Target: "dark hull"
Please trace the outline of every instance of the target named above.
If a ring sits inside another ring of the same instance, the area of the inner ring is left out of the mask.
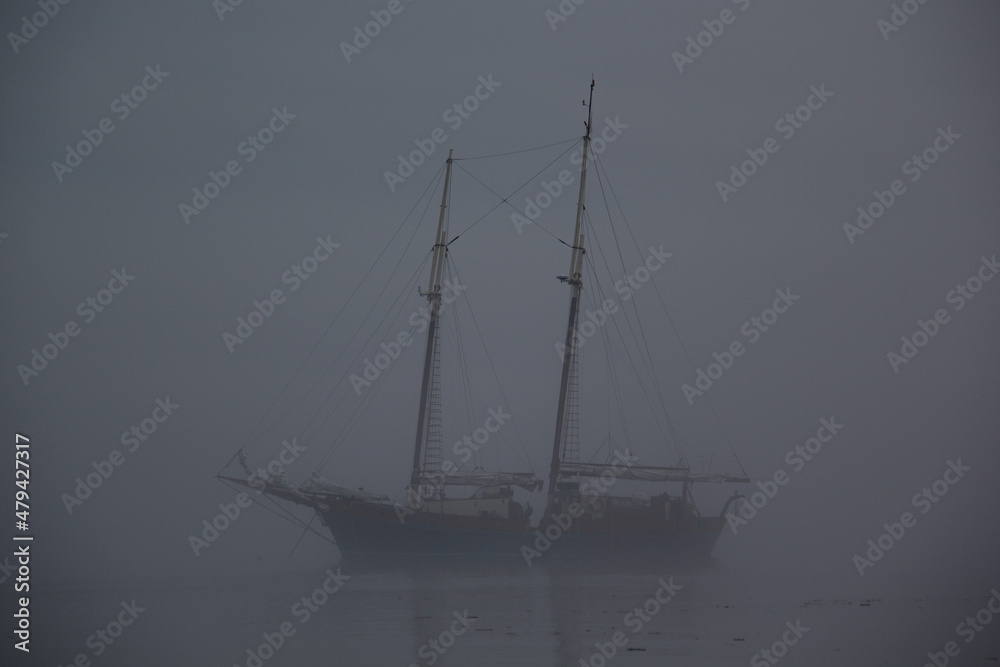
[[[525,526],[498,525],[491,528],[483,527],[445,525],[439,516],[417,513],[402,523],[396,515],[374,515],[356,505],[352,507],[324,508],[320,513],[346,560],[377,558],[386,562],[401,559],[418,561],[439,557],[466,557],[471,560],[492,559],[509,562],[518,562],[531,566],[549,563],[574,563],[594,565],[654,564],[708,561],[725,522],[721,517],[702,518],[649,532],[586,532],[572,526],[567,533],[550,526],[547,531]]]
[[[357,564],[406,566],[421,563],[458,566],[488,562],[492,565],[511,564],[518,567],[553,564],[603,568],[631,565],[657,568],[665,564],[702,566],[710,562],[712,551],[726,523],[725,514],[736,496],[727,503],[718,517],[699,517],[689,504],[669,513],[658,497],[646,508],[607,507],[600,518],[577,512],[570,523],[561,503],[548,507],[549,520],[534,528],[520,505],[512,502],[507,516],[461,516],[423,511],[406,514],[405,509],[382,502],[371,502],[323,492],[303,492],[281,487],[268,487],[266,494],[315,510],[330,531],[343,557]],[[577,497],[559,498],[569,509]],[[246,485],[242,479],[223,477],[221,479]]]
[[[359,503],[336,503],[320,510],[320,514],[343,554],[416,554],[439,555],[479,554],[484,555],[516,551],[529,534],[527,520],[514,521],[496,518],[442,516],[419,511],[402,519],[395,510],[388,506]]]

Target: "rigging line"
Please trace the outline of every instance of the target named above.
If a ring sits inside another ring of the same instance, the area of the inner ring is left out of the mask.
[[[311,528],[287,509],[278,504],[274,498],[267,496],[267,500],[273,504],[278,510],[272,508],[266,505],[259,500],[254,498],[248,494],[244,494],[254,502],[266,510],[285,520],[295,524],[300,527],[304,526],[319,537],[336,546],[336,542],[330,538]],[[223,484],[240,493],[244,493],[241,489],[230,484],[228,480],[220,479]]]
[[[696,368],[691,357],[666,306],[661,294],[655,282],[651,280],[655,292],[667,317],[672,330],[692,370]],[[713,417],[719,425],[729,448],[745,476],[747,474],[737,456],[728,432],[718,414],[710,397],[705,396]],[[638,252],[638,245],[635,239],[610,179],[605,170],[605,175],[608,181],[608,185],[617,206],[634,245]]]
[[[387,382],[383,381],[363,398],[361,404],[357,405],[331,444],[320,463],[320,468],[328,461],[330,456],[343,444],[343,440],[357,425],[365,412]],[[422,262],[413,273],[406,284],[403,290],[377,326],[379,329],[398,302],[399,308],[391,321],[395,322],[398,318],[398,314],[406,302],[402,297],[411,290],[416,281],[419,274],[424,268],[431,256],[433,251],[429,251]],[[335,414],[332,410],[323,421],[313,431],[308,437],[314,437]],[[339,381],[331,390],[324,400],[323,405],[327,403],[340,385]],[[387,379],[397,364],[393,364],[386,370],[385,375],[376,379]],[[364,351],[362,347],[350,363],[349,368],[354,365]],[[410,337],[420,322],[411,324],[409,333]],[[310,425],[316,420],[319,410],[310,421]]]
[[[331,322],[320,337],[307,354],[277,395],[274,400],[264,412],[261,416],[250,436],[247,439],[247,443],[251,440],[262,422],[270,411],[278,401],[318,347],[330,331],[348,305],[353,299],[370,274],[378,264],[379,261],[403,228],[410,217],[428,191],[434,186],[439,179],[443,169],[443,165],[438,172],[408,212],[390,239],[380,252],[371,266],[358,283],[354,290],[338,311]],[[403,257],[410,246],[409,242],[403,252]],[[395,273],[395,269],[386,284],[386,287]],[[421,218],[426,214],[426,205]],[[397,261],[397,269],[401,262],[402,256],[399,263]],[[384,293],[385,287],[383,287],[382,293]],[[412,243],[413,234],[410,239]],[[282,417],[287,416],[287,412]],[[428,206],[430,201],[428,197]],[[335,359],[334,364],[338,361]],[[377,298],[381,298],[381,294]]]
[[[460,351],[460,362],[463,366],[464,373],[463,378],[467,385],[465,395],[467,402],[467,417],[474,412],[473,392],[483,406],[488,405],[483,396],[483,392],[476,383],[473,374],[466,370],[465,359],[465,351],[464,339],[461,335],[460,318],[460,311],[456,309],[455,321],[458,332],[457,345]],[[497,434],[515,456],[531,468],[530,461],[524,461],[502,431],[498,429]],[[480,468],[484,468],[483,457],[483,450],[479,449],[474,453],[476,465]],[[457,279],[457,266],[449,254],[449,270],[453,271]],[[473,431],[474,427],[470,420],[468,425],[470,435]],[[498,456],[495,462],[498,470],[500,469]],[[471,309],[466,302],[466,307]],[[499,377],[497,381],[499,386]]]
[[[609,218],[609,224],[615,244],[622,271],[627,273],[619,241],[605,193],[601,176],[602,164],[599,170],[595,161],[595,171]],[[652,358],[649,349],[644,330],[641,324],[637,303],[633,300],[633,308],[637,322],[636,323],[641,335],[643,346],[646,356],[645,360],[655,387],[660,394],[661,393],[653,368]],[[605,262],[610,275],[611,272],[610,265],[607,261],[602,250],[601,254],[602,258]],[[636,337],[630,325],[630,330],[636,343],[639,343],[639,337]],[[668,420],[669,425],[669,415],[666,415]],[[664,405],[664,411],[666,414],[666,409]],[[662,394],[660,397],[662,403]]]
[[[354,410],[332,442],[326,454],[321,461],[320,466],[325,465],[329,458],[343,443],[343,439],[349,435],[360,421],[362,416],[387,382],[383,381],[371,392],[367,394],[360,404]],[[401,300],[413,287],[419,274],[433,254],[433,249],[427,253],[422,262],[412,274],[403,290],[378,324],[376,330],[381,327],[383,323],[396,306],[396,302],[400,304],[399,309],[391,320],[395,322],[406,300]],[[332,412],[313,430],[313,435],[318,434],[320,430],[333,416]],[[388,369],[385,374],[379,378],[385,380],[395,368],[396,364],[392,364]],[[364,351],[363,347],[355,356],[349,367],[353,366]],[[333,387],[324,402],[328,401],[339,384]],[[410,336],[419,323],[412,324],[409,332]],[[315,421],[315,416],[311,422]]]
[[[636,335],[630,319],[628,311],[623,305],[622,307],[632,340],[638,348],[639,339]],[[611,273],[610,266],[604,254],[603,249],[600,245],[595,244],[601,259],[604,263],[610,277],[613,277]],[[585,222],[587,226],[588,232],[593,233],[593,226],[589,213],[585,213]],[[645,368],[653,378],[653,369],[650,361],[643,359],[640,354],[640,358],[645,364]],[[597,267],[595,259],[587,258],[595,276],[597,273]],[[644,392],[646,388],[642,384],[642,379],[638,372],[637,368],[633,368]],[[604,295],[603,288],[598,281],[595,285],[600,292],[603,299]],[[657,419],[657,425],[666,442],[667,437]],[[627,345],[622,334],[621,338],[623,346]],[[654,416],[657,414],[657,410],[653,410]],[[653,380],[655,384],[655,378]]]
[[[472,422],[472,415],[474,411],[471,383],[471,376],[465,356],[465,348],[462,337],[460,320],[456,313],[454,323],[455,347],[458,351],[458,361],[461,378],[459,391],[463,405],[464,425],[465,433],[471,436],[474,434],[475,427]],[[481,452],[477,451],[474,453],[478,456]],[[476,460],[481,462],[481,457]]]
[[[321,460],[317,469],[323,468],[331,455],[342,446],[344,440],[361,421],[363,416],[374,400],[382,390],[383,386],[388,383],[388,379],[397,364],[391,364],[375,382],[375,388],[365,394],[359,403],[344,420],[339,432],[333,437],[326,453]],[[308,434],[309,439],[317,437],[326,424],[336,416],[337,411],[344,403],[342,398],[334,410],[328,411],[325,418],[314,427]],[[329,402],[334,392],[341,385],[336,385],[324,400],[324,404]],[[308,426],[313,424],[324,411],[318,410]],[[413,325],[410,330],[410,335],[417,325]]]
[[[608,435],[610,443],[612,431],[611,425],[612,415],[612,396],[614,392],[616,399],[615,404],[618,409],[618,415],[625,433],[626,440],[629,439],[628,432],[618,394],[617,380],[610,355],[610,349],[606,331],[602,325],[600,329],[607,372],[607,382],[605,387],[607,404],[608,426]],[[597,311],[603,310],[603,306],[599,308],[596,298],[591,297],[591,293],[602,296],[600,303],[605,304],[604,294],[597,276],[596,266],[590,257],[585,253],[585,259],[593,270],[585,273],[591,290],[581,289],[582,299],[590,299],[589,303]],[[585,227],[584,231],[589,238],[593,239],[592,230],[586,226],[587,214],[585,210],[584,215]],[[591,462],[604,446],[602,444],[594,453],[587,462]],[[577,355],[579,373],[580,353],[575,345],[574,351]],[[610,313],[605,315],[610,318]]]
[[[404,249],[392,272],[376,298],[372,302],[367,312],[350,338],[324,372],[309,389],[305,391],[299,401],[294,404],[282,415],[282,419],[297,407],[329,374],[340,360],[345,352],[355,340],[376,307],[381,300],[393,278],[400,267],[404,258],[412,245],[413,241],[420,226],[419,221],[410,236]],[[420,218],[420,222],[424,219],[432,199],[429,197]],[[357,360],[363,348],[347,367],[349,370]],[[440,169],[430,188],[440,179],[442,173]],[[408,290],[414,279],[412,275],[403,293]],[[425,256],[417,272],[423,267],[429,256]],[[380,328],[385,319],[384,315],[382,320],[376,326],[376,331]],[[337,384],[342,381],[347,373],[346,369]],[[396,302],[401,297],[402,293],[397,296]],[[392,306],[386,312],[391,312]]]
[[[324,372],[308,389],[304,391],[300,398],[287,409],[276,422],[263,431],[261,435],[271,430],[287,416],[302,404],[306,397],[310,395],[327,377],[348,348],[350,343],[354,341],[364,324],[367,320],[375,306],[381,298],[388,286],[388,282],[375,300],[373,300],[372,305],[353,335],[346,345],[342,347],[340,352],[331,364],[327,368]],[[324,405],[328,402],[330,397],[342,381],[344,376],[340,376],[342,377],[335,383],[325,399],[318,407],[309,423],[310,425],[315,419],[315,415],[322,410]],[[423,268],[426,263],[430,253],[422,262],[407,284],[407,289],[412,284],[417,273]],[[347,367],[348,371],[353,365],[364,350],[362,347],[355,357]],[[304,434],[309,424],[301,431]],[[376,328],[381,327],[382,322],[380,321]],[[388,312],[396,305],[394,303]],[[400,297],[398,295],[396,301],[398,302]],[[346,369],[344,375],[348,374]],[[394,269],[393,275],[396,274]],[[408,243],[407,249],[410,247]],[[397,270],[399,265],[397,264]]]
[[[456,335],[458,342],[458,346],[461,351],[463,371],[463,396],[466,405],[467,433],[473,436],[478,425],[473,423],[473,416],[476,403],[474,394],[479,394],[474,384],[474,377],[465,358],[465,345],[461,329],[461,325],[460,318],[456,311]],[[475,451],[477,465],[482,465],[483,461],[481,451]]]
[[[524,451],[524,457],[519,453],[501,429],[496,432],[499,437],[517,459],[526,465],[530,472],[534,471],[523,440],[518,430],[516,421],[511,419],[519,443]],[[474,377],[470,375],[470,385],[476,396],[484,406],[488,405],[482,391],[476,383]],[[494,370],[494,378],[505,404],[509,407],[509,403],[503,393],[499,378]],[[476,453],[476,461],[479,467],[483,468],[483,452],[480,448]],[[494,448],[496,469],[500,471],[499,456],[499,448]],[[481,347],[489,360],[489,354],[485,342],[480,334]],[[467,301],[466,306],[469,310],[470,316],[474,319],[474,314],[471,309],[471,304]],[[456,280],[459,280],[457,266],[453,264],[452,268],[456,276]],[[458,316],[456,310],[456,321]]]
[[[611,406],[612,380],[611,361],[608,348],[606,332],[602,330],[602,338],[604,342],[605,361],[606,365],[608,382],[605,387],[606,397],[606,409],[608,417],[607,428],[608,435],[610,440],[612,432],[611,420],[612,420]]]
[[[472,434],[475,428],[472,422],[473,405],[471,388],[471,377],[466,360],[465,348],[461,330],[461,320],[458,307],[456,307],[454,321],[456,348],[458,352],[458,358],[462,381],[461,390],[465,405],[466,433]],[[448,255],[446,267],[450,275],[454,273],[453,261]],[[474,454],[479,455],[478,450]]]
[[[613,357],[609,356],[611,367],[611,376],[616,400],[625,436],[627,441],[631,442],[628,426],[621,394],[621,390],[617,372],[614,368]],[[597,274],[597,266],[594,258],[586,257],[586,260],[592,269],[591,273],[594,277],[592,283],[594,287],[595,293],[601,297],[602,302],[606,301],[604,291],[600,283],[596,278]],[[629,363],[635,373],[643,393],[645,396],[645,387],[643,386],[642,379],[630,358],[623,336],[620,329],[615,322],[615,326],[618,331],[623,347],[629,357]],[[610,353],[611,349],[610,338],[606,330],[602,330],[602,339],[604,340],[606,352]],[[663,432],[662,427],[655,418],[656,411],[653,409],[654,417],[658,429],[666,440],[666,436]],[[599,245],[595,244],[602,259],[604,258],[603,251]],[[625,312],[626,317],[626,321],[631,331],[631,324],[628,320],[627,312]],[[592,232],[592,228],[587,230]],[[604,264],[607,266],[606,259]]]
[[[611,429],[610,424],[611,414],[611,396],[614,395],[619,418],[623,429],[626,441],[631,443],[631,438],[629,432],[616,371],[614,367],[611,351],[611,347],[607,329],[601,327],[604,355],[608,370],[608,402],[609,424],[608,432],[609,438],[609,457],[611,453]],[[588,278],[592,286],[595,297],[591,305],[597,310],[596,295],[600,294],[602,303],[606,302],[603,298],[604,294],[596,275],[596,266],[593,261],[588,259],[593,271],[588,274]],[[588,462],[592,462],[594,458],[599,452],[599,448]]]
[[[343,378],[342,376],[333,386],[313,413],[309,421],[302,430],[305,439],[311,439],[318,433],[321,427],[327,423],[334,415],[337,410],[331,410],[324,421],[317,427],[312,432],[308,432],[309,429],[323,411],[325,406],[329,403],[333,395],[341,385]],[[387,313],[383,320],[391,313],[398,302],[399,308],[396,318],[406,300],[401,300],[402,295],[409,291],[419,273],[425,266],[430,256],[430,252],[428,254],[410,277],[402,293],[397,297],[396,301],[387,311]],[[337,444],[337,440],[335,438],[321,461],[320,468],[326,462]],[[357,360],[366,349],[361,347],[348,366],[348,368],[353,367]],[[364,404],[364,399],[361,405],[356,407],[354,412],[349,419],[354,419],[363,408]],[[381,327],[382,322],[377,326]],[[415,324],[410,329],[415,328]]]
[[[614,327],[622,343],[622,348],[626,354],[628,367],[633,371],[649,407],[656,427],[667,446],[673,445],[673,449],[678,450],[676,437],[672,440],[667,435],[658,417],[663,408],[662,403],[659,409],[655,408],[649,399],[643,377],[639,372],[625,341],[623,331],[616,320]],[[628,311],[623,304],[622,308],[632,341],[639,347],[639,340],[635,333]],[[620,404],[622,399],[617,373],[613,376],[615,385],[616,399]],[[626,438],[631,441],[628,431],[624,408],[619,406],[619,412],[623,421]],[[644,369],[652,377],[654,372],[648,361],[643,359],[639,350]],[[610,274],[610,267],[601,247],[597,246],[601,258]],[[608,333],[602,331],[602,338],[610,351],[610,337]],[[592,260],[588,259],[592,264],[593,274],[597,273],[596,259]],[[603,287],[597,281],[596,288],[604,299]]]
[[[474,222],[467,228],[448,241],[448,245],[454,242],[463,234],[467,232],[477,225],[505,202],[521,215],[527,217],[518,208],[509,202],[509,198],[513,196],[529,184],[536,178],[564,155],[574,147],[570,146],[527,180],[515,190],[505,197],[501,196],[463,166],[457,165],[465,172],[482,185],[501,201]],[[566,245],[568,245],[557,236],[538,223],[533,221],[533,225],[537,226],[558,241]]]
[[[651,379],[661,405],[662,410],[678,454],[683,456],[685,452],[667,408],[662,389],[653,368],[653,361],[645,331],[642,325],[637,302],[633,302],[633,307],[646,358]],[[607,212],[611,221],[611,214],[604,188],[604,182],[607,176],[603,161],[599,166],[595,158],[595,169]],[[625,271],[623,256],[613,221],[611,222],[611,228],[620,262],[622,263],[622,270]],[[635,332],[631,332],[635,339]],[[604,178],[600,177],[603,171]],[[643,256],[640,251],[639,257]],[[639,342],[637,337],[635,342]]]
[[[470,302],[468,302],[469,311],[489,364],[494,376],[497,380],[497,386],[505,405],[511,405],[506,396],[491,356],[487,347]],[[512,416],[510,421],[514,427],[515,434],[520,443],[525,455],[526,459],[525,463],[528,465],[530,472],[534,473],[534,468],[531,462],[531,459],[524,444],[524,440],[519,431],[516,420]],[[461,279],[458,275],[457,266],[453,266],[456,275],[456,279],[461,283]]]
[[[471,383],[471,377],[466,360],[464,340],[461,330],[460,304],[456,303],[455,314],[453,318],[455,333],[455,348],[458,353],[458,360],[462,378],[463,397],[465,401],[466,413],[466,427],[471,434],[473,427],[471,419],[471,413],[473,407],[471,393],[469,387]],[[448,254],[446,258],[449,276],[454,275],[458,282],[457,272],[453,258]]]
[[[497,434],[501,440],[518,460],[529,468],[533,472],[530,461],[526,461],[514,447],[502,430],[498,430]],[[483,406],[488,405],[483,393],[473,379],[471,383],[475,396]],[[476,465],[481,469],[485,468],[482,448],[475,453],[476,459]],[[499,452],[499,447],[491,449],[494,453],[494,467],[499,471],[501,469],[498,452]]]
[[[440,343],[435,348],[439,370],[439,382],[437,391],[439,406],[441,447],[442,451],[442,466],[444,460],[445,424],[453,425],[460,419],[452,417],[449,421],[445,419],[445,405],[451,406],[459,400],[454,396],[462,391],[461,381],[455,382],[449,381],[454,370],[450,362],[454,357],[450,354],[444,354],[445,349],[457,356],[460,378],[464,369],[464,361],[460,337],[457,331],[457,317],[445,318],[443,311],[439,317],[438,331],[440,336]],[[449,259],[446,252],[442,273],[445,281],[452,279]],[[432,401],[429,392],[427,412],[429,430]],[[460,429],[468,426],[458,425]],[[455,414],[459,414],[459,410],[455,410]],[[455,311],[458,305],[456,301]]]
[[[342,439],[360,422],[363,415],[371,403],[381,390],[384,382],[379,382],[377,387],[366,395],[347,418],[341,430],[332,440],[325,454],[318,465],[317,470],[322,468],[326,463],[331,455],[343,444]],[[326,417],[305,436],[305,440],[310,440],[318,436],[323,427],[335,416],[340,406],[344,404],[342,399],[333,410],[328,411]],[[322,406],[329,403],[334,393],[341,385],[337,383],[328,393],[320,407],[315,413],[307,426],[309,429],[323,411]],[[379,379],[388,378],[395,366],[393,363]],[[410,331],[411,335],[416,326],[415,324]]]
[[[612,398],[613,380],[611,366],[611,360],[608,347],[607,333],[602,330],[602,339],[604,342],[605,360],[607,372],[607,382],[605,387],[606,399],[606,409],[608,417],[607,422],[607,431],[610,440],[612,432]],[[619,416],[622,423],[625,420]]]
[[[416,234],[420,226],[419,222],[414,228],[400,257],[392,272],[376,298],[372,301],[368,311],[362,319],[347,343],[341,347],[340,351],[321,376],[300,396],[299,400],[294,403],[269,427],[263,431],[262,435],[272,429],[300,405],[334,369],[346,351],[355,340],[376,307],[381,300],[393,278],[402,264],[403,259],[411,247]],[[401,296],[407,292],[412,284],[415,276],[426,263],[430,253],[428,253],[415,273],[410,279],[406,287],[396,300],[398,302]],[[428,198],[420,218],[421,222],[426,216],[432,198]],[[328,396],[320,406],[320,410],[337,386],[347,374],[347,369],[342,376]],[[363,350],[363,347],[347,367],[348,371],[352,367]],[[440,178],[443,172],[440,170],[429,188],[433,186]],[[385,320],[384,315],[382,320],[376,326],[376,332]],[[393,306],[390,306],[386,313],[391,312]],[[423,193],[426,194],[427,188]]]
[[[444,459],[445,427],[444,408],[445,404],[451,405],[453,400],[456,404],[460,401],[455,394],[459,394],[465,403],[465,422],[464,429],[470,433],[472,429],[471,420],[471,403],[468,397],[468,389],[465,383],[467,374],[463,341],[461,334],[459,312],[460,304],[456,298],[454,310],[454,316],[450,318],[442,318],[440,326],[443,336],[449,337],[442,345],[435,350],[441,365],[441,384],[438,388],[441,414],[442,466]],[[446,383],[444,377],[444,361],[450,358],[442,354],[444,348],[457,354],[460,381],[456,383]],[[449,249],[445,246],[444,257],[444,272],[447,280],[454,278],[453,261]],[[450,229],[451,219],[451,207],[449,198],[449,207],[446,213],[448,217],[446,230]],[[447,400],[444,393],[445,385],[450,393]],[[454,343],[448,342],[453,334]],[[451,423],[456,424],[459,419],[454,419]],[[456,415],[461,411],[456,410]]]
[[[654,415],[658,412],[651,402],[643,384],[642,376],[639,374],[638,369],[627,346],[621,329],[616,321],[611,322],[615,328],[622,343],[628,363],[628,367],[633,371],[639,384],[642,389],[641,393],[649,406],[650,409]],[[654,419],[658,428],[666,441],[666,436],[658,420]]]
[[[524,460],[501,429],[496,434],[516,457],[531,470],[531,465],[530,460]],[[474,377],[470,373],[469,378],[469,383],[476,397],[483,406],[488,405],[483,393],[476,382]],[[482,469],[483,466],[482,448],[475,453],[477,465]],[[498,455],[495,461],[497,469],[500,470],[499,459]],[[496,378],[498,386],[500,378]],[[470,415],[471,413],[471,402],[470,404]],[[462,347],[464,351],[464,343]]]
[[[323,467],[334,453],[338,451],[356,427],[360,424],[365,413],[379,395],[385,385],[389,385],[388,378],[399,364],[391,364],[379,379],[377,386],[365,395],[360,405],[356,406],[350,417],[346,420],[340,430],[332,440],[330,446],[318,465],[318,469]],[[314,429],[309,438],[315,438],[333,417],[334,413],[330,412],[324,420]],[[416,326],[415,324],[410,331],[411,335]]]
[[[609,410],[609,427],[608,431],[609,439],[609,457],[612,454],[610,444],[612,437],[612,432],[610,426],[610,409],[612,389],[619,418],[623,430],[626,442],[631,443],[632,439],[630,434],[621,391],[618,379],[618,373],[614,365],[609,333],[606,329],[602,329],[601,334],[606,360],[609,370],[609,394],[608,398]]]
[[[307,525],[305,531],[304,529],[302,533],[289,554],[289,559],[293,555],[298,546],[304,538],[307,533],[308,533],[312,523],[318,514],[318,512],[314,512]]]
[[[547,148],[559,145],[573,141],[579,141],[580,137],[574,137],[569,139],[554,143],[549,144],[542,146],[504,153],[466,158],[453,158],[453,162],[474,160],[505,156]]]
[[[350,303],[361,287],[370,273],[378,264],[379,260],[385,253],[396,237],[405,225],[410,216],[423,198],[440,177],[443,166],[439,169],[438,173],[411,208],[390,239],[383,248],[371,266],[359,282],[352,293],[337,312],[333,319],[316,342],[305,356],[292,374],[270,404],[263,412],[255,425],[240,448],[241,449],[251,442],[264,420],[280,399],[285,393],[292,382],[298,375],[309,359],[333,327],[346,307]],[[403,254],[404,255],[409,247],[409,242]],[[278,421],[289,413],[286,412]],[[232,458],[230,462],[225,465],[231,465]],[[396,264],[398,269],[399,263]],[[391,282],[392,275],[389,279]],[[239,448],[236,455],[233,458],[238,454]]]
[[[460,308],[456,307],[455,312],[454,323],[459,361],[462,373],[462,397],[465,402],[466,433],[471,436],[476,428],[472,421],[475,405],[473,398],[477,398],[482,404],[486,405],[481,392],[475,382],[474,375],[470,370],[467,361],[464,338],[461,332],[461,315]],[[484,450],[480,448],[473,452],[475,464],[472,468],[473,471],[477,467],[481,469],[485,468],[484,459]],[[457,268],[449,254],[448,270],[457,277]],[[502,433],[498,430],[497,434],[520,459],[519,455],[513,448]],[[459,469],[466,469],[466,461],[459,465]],[[499,471],[499,461],[496,466]]]
[[[633,307],[646,356],[650,369],[650,373],[654,388],[660,401],[668,427],[676,444],[678,451],[683,454],[681,446],[677,438],[677,434],[667,409],[662,389],[654,371],[652,358],[644,330],[642,326],[637,302],[633,300]],[[604,180],[601,176],[602,172],[607,176],[602,160],[599,165],[595,157],[595,171],[610,222],[609,226],[612,232],[619,258],[622,263],[622,270],[626,271],[624,262],[604,188]],[[656,283],[650,275],[650,282]],[[639,252],[638,255],[641,259],[643,253]]]
[[[340,439],[346,436],[360,420],[360,416],[370,403],[363,399],[361,404],[356,407],[345,426],[332,442],[320,463],[320,468],[327,462],[334,451],[339,447]],[[411,276],[403,290],[377,327],[379,328],[398,303],[399,307],[392,321],[396,321],[406,302],[401,297],[411,289],[419,274],[424,268],[431,256],[432,252],[428,252],[424,259]],[[303,431],[304,432],[313,424],[343,380],[343,375],[340,380],[331,388],[326,397]],[[334,416],[334,412],[330,411],[326,418],[312,432],[308,437],[314,437],[325,424]],[[360,348],[348,366],[348,370],[355,364],[366,348]],[[375,396],[386,382],[381,382],[375,391],[368,394],[367,398]],[[385,375],[375,380],[387,377],[397,364],[391,364]],[[411,336],[417,324],[413,323],[410,329]]]

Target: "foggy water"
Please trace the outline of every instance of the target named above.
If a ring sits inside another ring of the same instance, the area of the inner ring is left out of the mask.
[[[524,665],[603,665],[600,648],[610,653],[615,631],[623,632],[608,664],[685,666],[771,664],[754,655],[785,636],[795,643],[779,650],[782,665],[923,665],[928,651],[940,651],[953,624],[986,604],[975,592],[945,597],[875,599],[838,594],[822,575],[804,577],[787,586],[763,585],[752,574],[715,565],[699,572],[650,574],[559,574],[538,568],[494,572],[486,568],[400,572],[353,572],[341,567],[342,587],[307,616],[296,603],[319,588],[328,575],[321,572],[180,582],[122,582],[120,586],[80,587],[38,594],[38,608],[44,610],[43,623],[66,629],[55,642],[38,646],[30,664],[69,665],[76,653],[94,654],[85,646],[88,635],[111,619],[123,600],[135,599],[146,610],[91,664],[118,665]],[[961,655],[948,664],[996,665],[1000,643],[995,628],[967,644],[961,641]],[[259,664],[247,652],[259,651],[268,633],[280,648]],[[674,596],[662,605],[649,602],[661,588],[660,580],[675,587]],[[274,635],[286,621],[295,631],[281,642]],[[641,620],[633,608],[645,606],[648,620]],[[797,624],[801,637],[786,632]]]

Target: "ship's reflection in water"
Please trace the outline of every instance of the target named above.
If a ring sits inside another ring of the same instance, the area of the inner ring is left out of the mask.
[[[933,599],[894,598],[874,599],[851,593],[837,577],[788,572],[766,577],[715,564],[687,569],[665,566],[660,570],[568,570],[550,563],[496,565],[487,562],[385,565],[362,561],[295,573],[205,578],[201,580],[128,582],[49,590],[37,594],[39,607],[48,611],[38,619],[38,632],[53,639],[32,656],[38,663],[68,665],[81,653],[96,665],[212,665],[247,667],[363,665],[436,666],[662,665],[691,667],[744,664],[796,628],[794,642],[780,647],[789,665],[896,664],[895,659],[911,650],[914,633],[940,634],[939,616],[961,618],[968,603],[967,593],[951,591]],[[105,625],[124,600],[143,608],[140,618],[98,656],[86,644],[87,636]],[[907,618],[908,631],[894,638],[878,632],[902,618]],[[858,614],[864,614],[865,626],[858,627]]]
[[[334,608],[307,631],[309,637],[299,645],[301,659],[328,651],[344,656],[344,664],[455,665],[580,665],[601,665],[613,659],[627,665],[653,664],[686,664],[676,661],[685,655],[699,665],[697,658],[741,656],[744,649],[719,617],[720,599],[726,596],[714,566],[640,573],[565,571],[543,566],[450,564],[434,567],[423,564],[394,571],[360,565]]]

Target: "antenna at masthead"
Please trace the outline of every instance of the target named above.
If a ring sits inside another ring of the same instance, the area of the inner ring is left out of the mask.
[[[590,137],[592,117],[592,107],[593,95],[595,84],[595,80],[592,74],[592,80],[590,90],[590,97],[589,102],[586,100],[583,101],[583,105],[588,107],[588,118],[585,124],[587,131],[587,137]]]

